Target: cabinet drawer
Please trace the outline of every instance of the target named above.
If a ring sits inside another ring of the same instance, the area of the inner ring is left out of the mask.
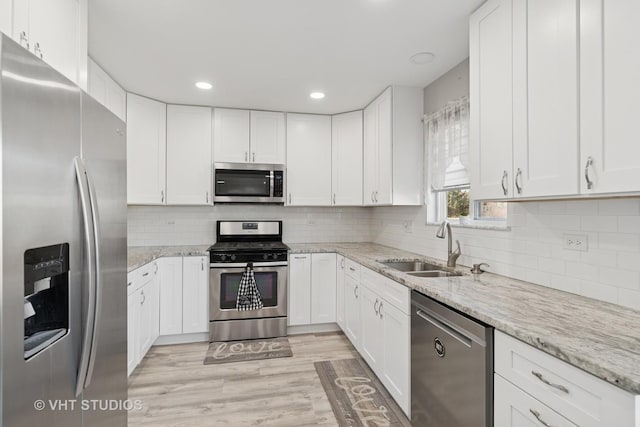
[[[361,265],[356,262],[349,259],[345,258],[345,273],[353,278],[358,282],[360,281],[361,275]]]
[[[153,279],[153,276],[157,267],[155,262],[151,262],[144,265],[133,271],[128,273],[127,278],[127,290],[129,294],[139,289],[151,280]]]
[[[496,330],[495,337],[495,372],[500,375],[552,409],[581,426],[603,426],[632,427],[634,423],[634,397],[628,393],[554,357]]]
[[[410,289],[405,286],[374,271],[364,267],[362,267],[361,274],[361,280],[362,284],[369,287],[388,303],[393,305],[405,314],[410,314]]]
[[[576,427],[576,425],[509,382],[504,379],[499,375],[495,373],[494,378],[494,427],[503,427],[538,426],[548,425],[555,427]]]

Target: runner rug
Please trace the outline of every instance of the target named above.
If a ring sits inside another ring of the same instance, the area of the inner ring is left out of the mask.
[[[292,357],[293,355],[288,339],[284,337],[269,339],[261,339],[241,341],[223,342],[214,342],[210,344],[204,361],[204,365],[257,360],[287,357]]]
[[[332,360],[331,361],[317,362],[314,365],[339,425],[353,427],[410,427],[411,423],[375,375],[364,361],[356,359]]]

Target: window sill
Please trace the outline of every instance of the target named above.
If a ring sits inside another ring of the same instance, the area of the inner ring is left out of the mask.
[[[476,221],[467,223],[463,223],[450,221],[449,220],[451,227],[455,228],[474,229],[484,230],[501,231],[511,231],[511,227],[510,227],[505,223],[501,224],[497,224],[492,222],[482,221]],[[438,226],[442,223],[436,222],[427,222],[427,225]]]

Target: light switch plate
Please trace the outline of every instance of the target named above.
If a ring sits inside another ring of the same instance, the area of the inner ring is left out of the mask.
[[[583,234],[563,234],[563,245],[564,249],[579,251],[584,251],[584,252],[588,251],[588,236]]]

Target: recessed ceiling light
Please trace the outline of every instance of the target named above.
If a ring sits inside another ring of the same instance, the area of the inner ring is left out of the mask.
[[[311,98],[314,99],[322,99],[325,97],[325,93],[321,92],[312,92],[310,95]]]
[[[415,64],[418,65],[422,65],[427,64],[433,61],[436,55],[430,52],[419,52],[410,57],[410,61]]]
[[[197,88],[205,90],[209,90],[213,87],[211,83],[202,81],[198,81],[200,82],[196,82],[195,85]]]

